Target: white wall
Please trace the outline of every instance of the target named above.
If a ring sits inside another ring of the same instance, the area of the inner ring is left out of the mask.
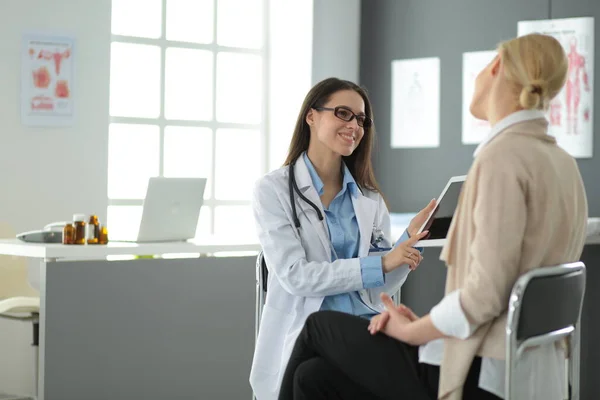
[[[0,7],[0,124],[0,221],[11,223],[17,232],[41,228],[46,223],[57,220],[69,220],[75,212],[98,214],[105,221],[107,202],[108,114],[110,35],[110,0],[0,0]],[[76,37],[74,90],[76,109],[76,121],[74,126],[66,128],[34,128],[22,126],[20,119],[20,75],[21,35],[30,30],[41,32],[71,34]],[[33,382],[30,378],[33,368],[30,325],[0,320],[0,392],[33,394]]]
[[[361,0],[270,0],[270,56],[269,73],[270,81],[268,169],[272,170],[280,167],[285,159],[298,113],[305,96],[313,85],[328,77],[337,77],[359,83],[360,23]]]
[[[360,22],[361,0],[314,0],[313,58],[312,81],[314,84],[328,77],[335,77],[359,83],[360,33]]]

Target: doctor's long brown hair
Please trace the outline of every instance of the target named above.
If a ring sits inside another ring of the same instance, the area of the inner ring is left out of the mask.
[[[311,108],[324,106],[334,93],[344,90],[353,90],[361,96],[365,104],[365,114],[373,120],[371,104],[365,89],[352,82],[335,78],[328,78],[315,85],[306,96],[299,113],[284,166],[290,165],[294,161],[309,147],[310,135],[310,129],[305,117]],[[364,135],[358,146],[350,156],[343,156],[344,161],[358,185],[363,188],[377,192],[381,192],[374,175],[371,160],[371,155],[374,144],[374,138],[375,132],[374,123],[368,128],[364,129]]]

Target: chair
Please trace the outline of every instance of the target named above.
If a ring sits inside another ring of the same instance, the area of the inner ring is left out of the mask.
[[[35,362],[34,387],[37,388],[38,345],[39,331],[39,322],[40,302],[39,293],[28,284],[28,272],[26,258],[0,255],[0,318],[5,319],[23,321],[31,321],[33,325],[33,341],[32,345],[36,347],[35,353]],[[0,238],[14,238],[16,234],[12,228],[6,224],[0,223]]]
[[[530,347],[555,342],[562,339],[567,339],[569,346],[569,356],[568,369],[571,386],[572,399],[580,400],[579,380],[580,360],[580,318],[584,297],[586,281],[585,265],[581,262],[572,263],[535,269],[520,277],[515,284],[510,296],[506,330],[505,400],[515,400],[514,372],[519,359],[525,350]]]
[[[262,310],[266,299],[267,289],[267,285],[268,271],[264,257],[263,251],[260,251],[257,257],[256,266],[256,301],[255,324],[255,341],[258,336],[260,322],[262,314]]]

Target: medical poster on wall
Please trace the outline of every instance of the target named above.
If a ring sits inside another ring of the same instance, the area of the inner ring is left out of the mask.
[[[391,148],[422,148],[439,147],[440,77],[440,58],[423,58],[422,59],[392,60],[391,138]]]
[[[581,158],[590,158],[593,154],[593,82],[594,60],[594,19],[590,17],[531,21],[519,21],[518,26],[518,36],[534,33],[539,33],[551,35],[561,42],[569,61],[569,69],[566,83],[563,89],[550,104],[548,119],[550,123],[550,134],[556,137],[558,144],[574,157]]]
[[[474,144],[479,144],[490,132],[490,125],[487,121],[476,118],[470,113],[470,106],[474,92],[475,80],[478,74],[493,60],[497,53],[496,51],[478,51],[463,53],[462,112],[462,143],[467,145]]]
[[[22,41],[21,99],[21,114],[22,124],[29,126],[72,126],[74,119],[74,102],[73,95],[74,73],[74,47],[75,41],[72,37],[37,34],[24,34]]]

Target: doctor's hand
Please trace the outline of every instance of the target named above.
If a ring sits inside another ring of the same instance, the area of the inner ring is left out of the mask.
[[[435,199],[432,199],[427,206],[420,211],[411,221],[407,229],[408,233],[411,237],[415,235],[421,227],[427,220],[427,219],[436,207],[437,203]]]
[[[429,231],[424,231],[419,234],[411,236],[409,239],[399,244],[393,249],[382,257],[382,267],[384,273],[388,273],[403,265],[408,265],[411,270],[415,270],[422,260],[421,252],[413,247],[416,243],[427,235]]]

